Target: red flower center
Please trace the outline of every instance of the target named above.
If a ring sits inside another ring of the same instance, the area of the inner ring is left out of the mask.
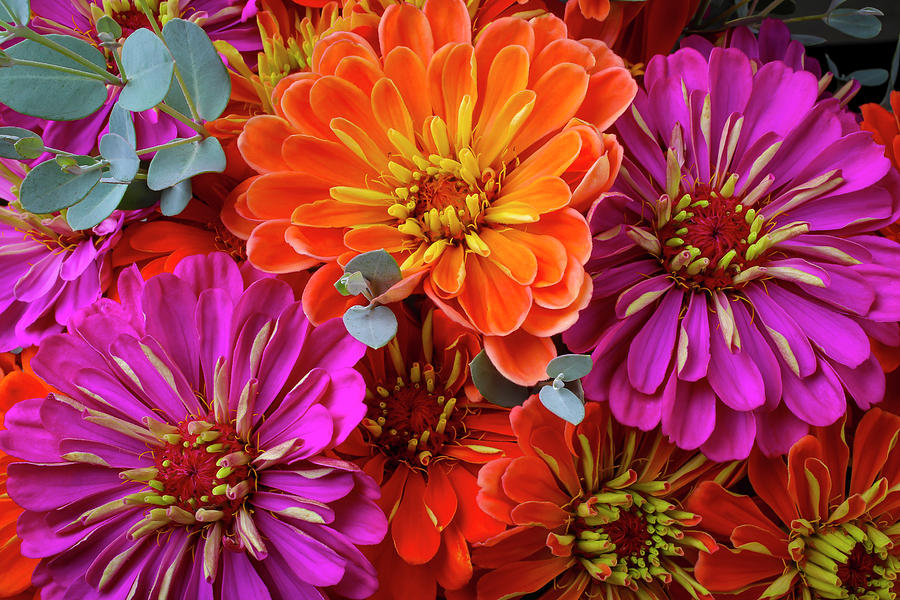
[[[164,436],[166,443],[162,449],[154,452],[154,460],[158,473],[156,480],[149,483],[165,498],[174,499],[169,505],[174,505],[193,513],[199,508],[222,511],[225,519],[229,519],[240,507],[246,494],[253,486],[252,477],[253,473],[249,463],[256,453],[237,437],[233,426],[215,423],[213,414],[205,420],[182,421],[177,427],[178,432]]]
[[[373,390],[367,390],[366,402],[368,409],[363,425],[377,440],[377,444],[389,458],[404,462],[414,461],[421,465],[427,465],[444,445],[455,440],[462,427],[460,411],[455,410],[456,398],[448,397],[437,392],[436,375],[431,365],[426,365],[423,369],[419,363],[412,363],[408,382],[399,376],[391,390],[379,385]]]
[[[614,552],[621,558],[638,555],[646,549],[647,543],[651,538],[647,523],[641,515],[632,511],[621,511],[618,519],[602,527],[608,538],[615,546]]]
[[[836,575],[840,580],[842,586],[849,591],[859,594],[869,591],[869,584],[875,573],[876,557],[866,552],[862,544],[857,543],[853,548],[846,562],[839,564]]]
[[[142,10],[135,8],[131,8],[121,12],[114,12],[113,18],[122,28],[123,37],[126,37],[138,29],[143,28],[151,29],[151,25],[149,20]]]

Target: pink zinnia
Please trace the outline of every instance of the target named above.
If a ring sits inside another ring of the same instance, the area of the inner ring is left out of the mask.
[[[354,465],[325,455],[351,433],[366,413],[364,378],[351,368],[363,355],[365,346],[349,337],[339,319],[313,329],[287,283],[267,277],[246,285],[236,264],[224,253],[183,259],[172,274],[161,274],[143,283],[135,268],[125,272],[118,285],[123,305],[106,299],[72,317],[68,333],[46,339],[32,363],[35,372],[60,391],[45,398],[22,401],[6,413],[0,447],[25,461],[9,468],[8,493],[25,511],[17,525],[24,555],[42,558],[34,577],[44,599],[148,598],[230,600],[281,598],[369,597],[378,585],[374,570],[355,545],[379,543],[386,531],[386,518],[374,502],[379,488]]]
[[[652,60],[631,112],[616,124],[627,154],[617,184],[593,206],[590,216],[595,248],[587,269],[596,276],[592,303],[565,337],[570,349],[593,352],[595,367],[584,383],[588,399],[609,401],[612,412],[622,422],[648,430],[661,423],[663,432],[682,448],[698,448],[716,460],[747,457],[755,440],[766,454],[783,453],[812,426],[830,425],[845,412],[845,388],[863,409],[882,399],[885,377],[871,352],[868,336],[896,344],[900,314],[900,245],[870,233],[896,220],[900,209],[900,183],[878,145],[833,98],[820,100],[816,76],[776,61],[759,66],[738,49],[711,49],[709,61],[690,47]]]

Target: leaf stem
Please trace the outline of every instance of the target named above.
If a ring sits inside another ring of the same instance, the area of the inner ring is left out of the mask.
[[[15,58],[9,57],[13,65],[18,65],[22,66],[40,68],[62,72],[81,77],[89,78],[105,82],[108,80],[97,74],[53,64]]]
[[[100,76],[106,81],[114,85],[120,86],[124,85],[120,78],[107,72],[105,68],[100,67],[89,60],[62,45],[23,26],[17,26],[8,31],[19,37],[25,38],[45,46],[80,64]]]
[[[187,116],[164,103],[159,103],[155,108],[184,123],[205,137],[210,135],[203,125],[197,123]]]
[[[175,147],[202,140],[204,136],[200,135],[189,138],[177,139],[167,143],[142,149],[136,151],[136,153],[140,155],[155,152],[169,148]]]

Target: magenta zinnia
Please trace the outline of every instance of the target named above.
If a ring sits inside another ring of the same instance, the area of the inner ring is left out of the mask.
[[[24,555],[43,558],[34,577],[52,597],[103,598],[206,599],[368,597],[378,585],[373,568],[354,545],[379,543],[386,531],[386,519],[372,499],[379,494],[373,480],[351,464],[324,454],[345,439],[365,414],[363,377],[351,368],[363,355],[364,347],[348,336],[339,320],[312,328],[287,284],[265,277],[246,287],[236,264],[224,254],[186,258],[170,273],[143,282],[133,268],[118,283],[123,305],[106,299],[72,317],[68,333],[45,340],[32,364],[36,372],[61,392],[15,405],[8,413],[0,447],[25,461],[9,468],[8,494],[25,510],[18,527]]]
[[[900,206],[900,185],[882,151],[834,98],[820,100],[816,76],[776,61],[757,67],[739,50],[714,48],[708,60],[690,47],[652,61],[631,111],[616,124],[627,152],[617,184],[593,206],[590,219],[595,245],[587,269],[596,277],[592,302],[565,338],[575,351],[592,350],[596,367],[584,383],[589,398],[608,402],[618,420],[648,430],[661,423],[663,432],[683,448],[698,448],[715,460],[747,457],[755,439],[766,454],[783,453],[812,426],[827,426],[845,413],[845,387],[862,409],[882,399],[885,379],[871,351],[867,334],[882,341],[896,339],[900,305],[900,273],[894,267],[899,245],[870,233],[896,220]]]

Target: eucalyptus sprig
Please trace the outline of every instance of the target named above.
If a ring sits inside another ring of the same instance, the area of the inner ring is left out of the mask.
[[[205,128],[204,122],[217,118],[226,107],[232,90],[228,73],[206,32],[192,21],[172,18],[162,28],[145,2],[136,3],[148,18],[151,29],[141,28],[122,39],[122,28],[106,15],[96,21],[99,49],[83,39],[66,35],[38,33],[29,27],[30,0],[0,0],[0,32],[5,40],[22,39],[0,53],[0,101],[17,112],[42,119],[58,121],[82,119],[106,106],[112,88],[119,88],[109,119],[109,132],[100,140],[97,156],[79,156],[45,146],[37,133],[18,128],[0,128],[0,157],[29,161],[50,153],[51,158],[31,168],[19,189],[23,209],[40,215],[63,210],[72,229],[90,229],[118,208],[130,209],[151,205],[159,201],[165,214],[178,214],[190,200],[190,178],[200,173],[224,171],[227,162],[220,144]],[[192,128],[198,134],[138,150],[132,113],[156,109]]]

